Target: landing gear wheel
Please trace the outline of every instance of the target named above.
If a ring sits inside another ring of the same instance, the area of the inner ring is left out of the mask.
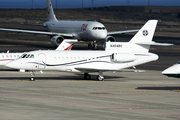
[[[98,82],[99,81],[104,81],[104,77],[103,77],[99,75],[97,77]]]
[[[35,79],[34,78],[30,78],[29,81],[35,81]]]
[[[29,81],[35,81],[35,79],[33,78],[35,75],[33,71],[30,71],[30,77]]]
[[[89,49],[97,50],[98,48],[98,47],[97,43],[93,41],[94,42],[89,43],[88,46]]]
[[[84,73],[84,79],[86,80],[90,80],[91,78],[91,77],[88,73]]]

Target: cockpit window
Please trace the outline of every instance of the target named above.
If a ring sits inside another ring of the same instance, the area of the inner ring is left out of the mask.
[[[27,53],[26,58],[29,58],[30,56],[30,54],[28,54]]]
[[[93,27],[92,31],[93,30],[105,30],[105,27]]]
[[[33,53],[30,57],[30,58],[34,58],[34,57]]]
[[[34,55],[32,54],[23,54],[23,55],[19,57],[21,58],[34,58]]]
[[[25,58],[27,54],[22,54],[24,55],[20,56],[20,58]]]
[[[180,64],[180,61],[176,63],[176,64]]]

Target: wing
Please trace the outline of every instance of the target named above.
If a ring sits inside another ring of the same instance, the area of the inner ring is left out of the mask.
[[[109,35],[116,34],[128,33],[131,32],[136,32],[140,30],[138,29],[134,29],[136,30],[131,30],[119,31],[114,31],[106,33]]]
[[[75,68],[75,69],[80,71],[83,72],[97,72],[101,71],[102,72],[111,71],[124,72],[145,72],[141,70],[132,70],[128,69],[130,70],[126,69],[119,69],[121,70],[117,69],[103,69],[89,68]]]
[[[14,29],[0,28],[1,31],[8,31],[22,33],[36,34],[47,35],[56,35],[69,37],[73,37],[73,34],[60,33],[52,32],[38,31],[26,30]]]

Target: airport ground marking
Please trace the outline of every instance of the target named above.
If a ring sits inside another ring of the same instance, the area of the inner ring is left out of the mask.
[[[165,114],[176,115],[180,115],[180,113],[165,112],[161,111],[151,110],[144,109],[134,108],[123,107],[110,105],[97,104],[93,103],[80,102],[74,101],[62,100],[58,99],[44,98],[38,97],[28,96],[18,95],[12,94],[8,94],[0,93],[0,95],[10,96],[19,97],[25,98],[38,99],[44,100],[55,101],[70,103],[80,104],[89,105],[102,107],[115,108],[124,109],[135,110],[145,112],[149,112],[156,113]]]

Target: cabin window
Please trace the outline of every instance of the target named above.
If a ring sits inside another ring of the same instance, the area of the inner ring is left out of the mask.
[[[2,58],[4,58],[4,55],[2,55]]]
[[[6,54],[6,58],[9,58],[8,54],[7,56]]]

